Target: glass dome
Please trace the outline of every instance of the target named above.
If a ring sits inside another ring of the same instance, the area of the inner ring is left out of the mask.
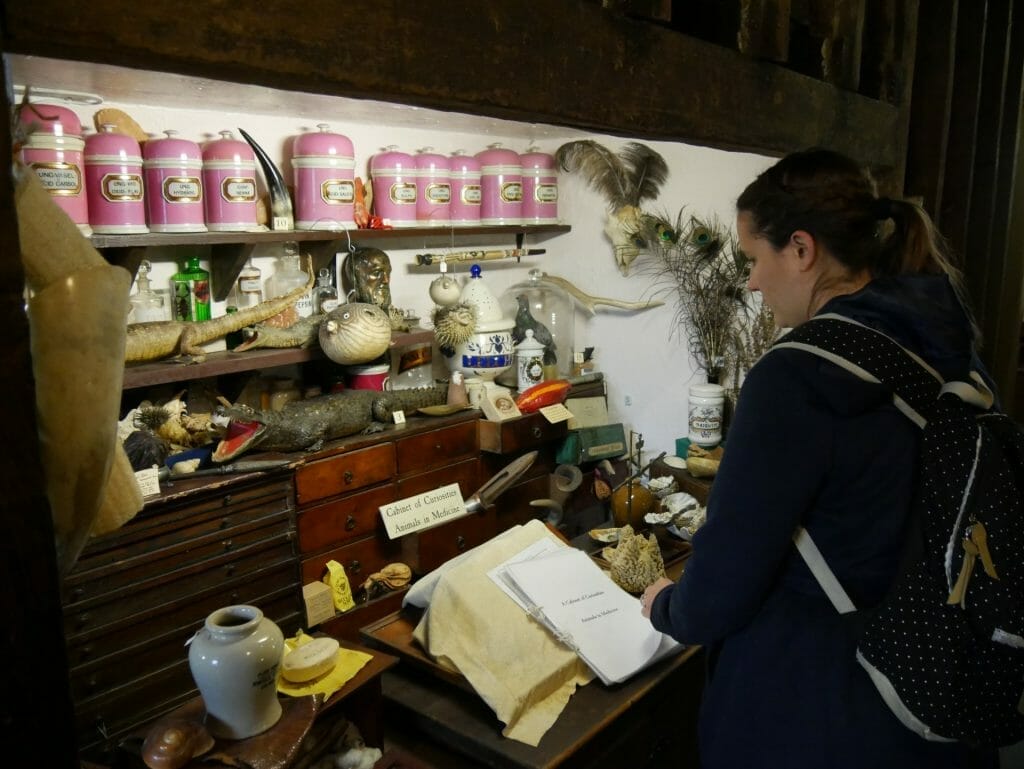
[[[534,331],[533,337],[545,347],[544,358],[544,379],[567,377],[572,374],[574,345],[575,307],[571,296],[561,287],[546,281],[541,270],[532,269],[527,280],[513,285],[504,291],[499,300],[503,315],[516,318],[512,337],[517,344],[526,337],[525,331],[528,327]]]

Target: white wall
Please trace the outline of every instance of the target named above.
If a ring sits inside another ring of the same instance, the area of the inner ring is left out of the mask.
[[[152,135],[170,128],[199,143],[218,137],[220,130],[244,128],[286,169],[286,140],[323,122],[354,141],[357,173],[366,180],[369,157],[390,143],[409,153],[426,145],[446,154],[458,148],[474,153],[495,141],[521,152],[533,141],[541,151],[552,152],[565,141],[589,136],[616,150],[628,139],[584,133],[551,126],[517,123],[390,105],[269,92],[264,88],[249,102],[237,95],[238,86],[225,85],[225,99],[218,98],[218,86],[202,85],[202,99],[189,101],[211,106],[201,110],[175,104],[173,85],[151,99],[123,102],[108,99],[102,106],[124,109]],[[598,368],[606,374],[611,418],[644,435],[646,458],[663,449],[674,454],[674,439],[685,436],[687,386],[704,381],[688,356],[684,334],[672,326],[675,310],[670,298],[664,307],[633,313],[605,308],[592,317],[577,307],[575,349],[593,345]],[[560,218],[572,227],[572,233],[526,244],[546,248],[547,254],[517,263],[509,260],[484,263],[484,276],[495,295],[524,278],[533,266],[570,280],[588,294],[624,300],[652,299],[657,287],[636,266],[629,277],[621,277],[603,227],[607,212],[606,201],[575,174],[560,177]],[[647,206],[674,215],[682,207],[701,216],[715,215],[732,223],[734,199],[745,184],[772,161],[767,157],[664,142],[646,142],[665,157],[671,174],[659,197]],[[392,303],[429,319],[432,306],[426,289],[438,272],[412,266],[417,249],[406,251],[389,249],[393,266]],[[164,285],[177,266],[162,248],[154,251],[154,285]],[[258,250],[257,264],[268,277],[274,263],[270,246]],[[92,127],[94,107],[76,107],[84,125]],[[89,84],[101,94],[105,79],[95,77]],[[459,276],[468,275],[468,263],[453,267]],[[213,315],[223,314],[223,303],[216,303]],[[238,107],[252,103],[252,112]],[[498,247],[514,246],[512,239]],[[15,61],[15,75],[22,62]]]

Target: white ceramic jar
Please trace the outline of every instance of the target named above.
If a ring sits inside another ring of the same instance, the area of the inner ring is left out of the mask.
[[[716,384],[690,385],[689,392],[688,417],[688,437],[691,442],[705,448],[717,446],[722,441],[723,412],[724,408],[724,388]]]
[[[230,739],[241,739],[261,733],[277,723],[283,711],[277,697],[276,680],[284,649],[282,632],[258,607],[246,605],[233,605],[216,610],[207,617],[203,628],[191,640],[188,656],[191,672],[204,701],[207,715],[205,724],[214,736]]]

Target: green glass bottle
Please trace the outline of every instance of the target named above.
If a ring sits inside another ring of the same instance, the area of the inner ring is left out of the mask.
[[[188,257],[185,267],[171,278],[173,294],[172,302],[174,319],[184,321],[202,321],[211,319],[211,294],[210,273],[201,267],[199,256]]]

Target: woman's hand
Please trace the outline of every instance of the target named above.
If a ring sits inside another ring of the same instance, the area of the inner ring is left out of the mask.
[[[664,589],[674,584],[673,581],[665,577],[661,577],[644,590],[640,598],[642,613],[644,617],[649,618],[651,606],[656,596]]]

